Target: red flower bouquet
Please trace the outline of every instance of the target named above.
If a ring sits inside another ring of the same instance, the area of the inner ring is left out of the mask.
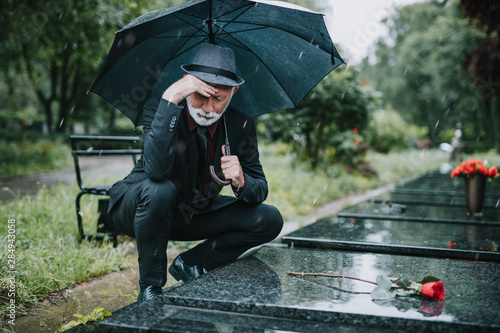
[[[467,161],[464,161],[453,170],[452,169],[451,176],[453,178],[459,176],[469,177],[475,174],[480,174],[490,179],[490,180],[498,177],[498,168],[494,166],[488,167],[485,162],[476,160],[472,158]]]

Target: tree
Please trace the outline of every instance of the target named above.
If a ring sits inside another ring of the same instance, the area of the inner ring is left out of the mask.
[[[471,24],[486,32],[487,38],[478,46],[468,53],[463,62],[464,69],[471,69],[471,80],[480,91],[480,97],[484,104],[485,120],[484,124],[491,146],[495,146],[500,153],[500,137],[496,134],[500,129],[498,122],[498,117],[500,113],[500,5],[500,1],[483,1],[461,0],[459,6],[468,18]],[[493,109],[493,101],[496,101],[496,110]]]
[[[462,70],[461,63],[471,46],[477,45],[485,36],[476,29],[471,29],[458,7],[456,1],[443,4],[436,1],[428,1],[399,8],[386,22],[390,28],[391,40],[380,40],[377,45],[374,64],[368,58],[364,60],[363,68],[371,84],[384,95],[384,99],[388,102],[408,121],[420,126],[426,126],[434,143],[440,143],[442,139],[439,134],[440,129],[452,126],[459,122],[477,125],[482,117],[474,89],[467,80],[467,73]]]
[[[3,30],[0,39],[0,65],[8,80],[23,73],[27,74],[31,84],[45,113],[47,127],[61,132],[65,130],[71,112],[85,111],[85,104],[88,104],[88,99],[82,99],[97,73],[113,38],[112,33],[136,16],[140,15],[146,1],[115,0],[111,1],[93,0],[70,0],[64,1],[56,0],[32,2],[7,0],[6,7],[2,11]],[[58,111],[57,117],[54,110]]]
[[[296,109],[282,111],[261,117],[261,119],[270,135],[288,144],[294,152],[298,153],[298,158],[313,168],[322,167],[337,163],[351,164],[356,167],[357,162],[355,161],[361,138],[359,134],[366,128],[371,110],[375,109],[375,98],[373,93],[366,88],[362,87],[358,74],[354,69],[347,70],[337,69],[320,82],[304,99]]]

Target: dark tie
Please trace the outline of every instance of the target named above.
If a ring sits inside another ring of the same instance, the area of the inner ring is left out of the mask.
[[[197,138],[196,138],[198,149],[199,154],[198,165],[197,187],[203,192],[203,188],[204,188],[207,169],[207,138],[206,134],[207,132],[207,128],[202,126],[198,126],[196,130],[197,134]]]

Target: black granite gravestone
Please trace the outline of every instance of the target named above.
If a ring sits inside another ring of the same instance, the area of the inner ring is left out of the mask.
[[[402,207],[400,203],[388,201],[369,200],[348,208],[338,213],[337,217],[351,218],[349,217],[389,220],[401,220],[410,221],[433,222],[458,224],[459,223],[496,226],[500,225],[500,209],[483,207],[482,216],[469,216],[465,207],[457,206],[438,206],[422,204],[407,204]]]
[[[500,329],[500,318],[498,312],[500,304],[500,264],[391,255],[294,248],[264,247],[254,254],[225,267],[213,271],[189,283],[176,285],[167,290],[164,296],[142,304],[136,303],[120,310],[98,326],[122,332],[144,330],[150,332],[218,332],[224,327],[224,332],[272,332],[276,330],[288,332],[325,332],[337,330],[341,332],[392,331],[421,332],[490,332]],[[403,277],[416,282],[427,275],[439,276],[445,284],[446,299],[439,302],[426,300],[420,297],[404,297],[386,301],[373,301],[370,295],[374,285],[350,279],[288,275],[288,272],[308,272],[338,274],[374,281],[379,274],[391,278]]]
[[[315,248],[326,248],[351,251],[360,251],[393,254],[399,254],[469,260],[493,261],[500,262],[500,254],[497,249],[500,242],[500,223],[496,226],[459,223],[455,224],[447,223],[434,223],[398,220],[387,220],[351,217],[347,218],[339,218],[331,217],[325,218],[282,237],[284,243],[295,246]]]

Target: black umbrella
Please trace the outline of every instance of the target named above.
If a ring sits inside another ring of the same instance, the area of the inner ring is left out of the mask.
[[[90,91],[101,96],[123,112],[136,125],[142,125],[142,109],[145,102],[152,94],[161,95],[166,88],[183,75],[180,66],[189,62],[198,44],[207,42],[232,48],[235,53],[239,75],[246,80],[230,104],[251,117],[279,110],[296,107],[305,95],[325,76],[343,62],[330,38],[322,15],[301,7],[278,1],[215,0],[193,0],[184,4],[148,13],[136,19],[117,32],[114,42],[102,68]]]

